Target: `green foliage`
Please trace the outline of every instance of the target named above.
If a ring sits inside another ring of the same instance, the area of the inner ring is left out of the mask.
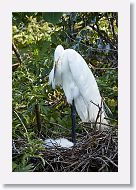
[[[48,21],[47,22],[55,24],[59,22],[59,19],[61,19],[61,16],[64,14],[61,12],[44,12],[46,13],[42,13],[42,14],[44,21]]]
[[[118,55],[118,29],[117,31],[118,25],[117,13],[37,13],[33,13],[25,12],[23,13],[13,13],[13,23],[12,30],[13,42],[16,46],[22,58],[22,63],[13,73],[13,139],[15,143],[15,147],[13,149],[13,171],[38,171],[38,166],[36,167],[31,162],[31,158],[39,158],[41,162],[40,167],[45,164],[47,164],[39,150],[43,150],[43,139],[50,137],[58,137],[59,132],[65,136],[70,136],[71,121],[70,116],[70,108],[66,102],[62,89],[57,88],[54,92],[48,84],[48,76],[53,64],[53,54],[54,50],[58,44],[62,44],[66,48],[73,48],[81,54],[91,68],[97,80],[102,95],[107,105],[110,109],[112,113],[111,118],[112,124],[117,124],[118,112],[117,106],[118,88],[118,75],[117,71]],[[13,50],[13,65],[19,62]],[[36,103],[38,106],[39,111],[36,111]],[[38,113],[40,116],[40,121],[38,118]],[[61,129],[59,125],[63,126]]]

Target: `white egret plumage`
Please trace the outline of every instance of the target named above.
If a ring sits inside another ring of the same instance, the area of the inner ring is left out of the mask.
[[[59,147],[64,148],[71,148],[73,145],[74,144],[67,139],[65,138],[59,138],[57,139],[47,139],[44,141],[44,145],[49,148]]]
[[[75,109],[83,122],[89,122],[89,121],[93,122],[97,121],[102,123],[107,124],[107,122],[105,118],[105,113],[104,111],[102,99],[99,91],[97,83],[94,76],[92,72],[83,58],[79,53],[72,49],[64,49],[62,45],[58,45],[56,49],[55,48],[54,59],[54,64],[52,69],[49,75],[49,83],[51,84],[53,89],[55,89],[56,85],[62,86],[63,89],[68,103],[72,105],[73,105],[72,110],[73,115],[72,120],[73,125],[75,125]],[[75,126],[73,126],[72,131],[73,129],[73,133],[75,133]],[[73,134],[73,141],[75,141],[75,134]],[[102,125],[101,128],[103,129],[105,125]],[[101,105],[101,110],[99,109],[100,107]],[[101,114],[98,112],[101,111]],[[100,115],[98,118],[98,114]]]

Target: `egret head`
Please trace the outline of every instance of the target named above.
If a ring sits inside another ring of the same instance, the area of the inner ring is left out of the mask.
[[[62,45],[58,45],[55,50],[54,57],[54,61],[55,63],[59,61],[62,56],[64,52],[64,49]]]
[[[56,85],[60,85],[61,83],[61,59],[63,55],[64,51],[64,49],[62,45],[58,45],[55,50],[54,55],[54,61],[53,68],[50,73],[49,76],[49,84],[52,84],[52,87],[54,90]]]

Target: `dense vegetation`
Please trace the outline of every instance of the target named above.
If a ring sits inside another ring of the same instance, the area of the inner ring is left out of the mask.
[[[42,171],[42,165],[44,166],[46,163],[42,153],[45,149],[43,146],[43,140],[49,137],[70,137],[71,133],[70,130],[71,126],[70,107],[66,102],[64,94],[61,88],[57,88],[54,92],[48,84],[48,76],[53,64],[53,54],[57,45],[62,44],[66,50],[66,48],[73,48],[81,54],[96,77],[101,94],[107,106],[106,105],[107,114],[110,120],[111,125],[117,126],[118,112],[117,97],[118,93],[118,17],[117,13],[104,13],[100,12],[90,13],[75,13],[13,13],[13,25],[12,29],[13,33],[13,41],[12,45],[13,49],[13,61],[12,65],[13,71],[13,126],[12,130],[13,138],[13,171]],[[79,126],[77,132],[81,134],[85,133],[84,128]],[[39,163],[32,161],[32,158],[37,158],[41,160]],[[111,110],[112,114],[110,114],[107,107]],[[77,123],[80,121],[79,117]]]

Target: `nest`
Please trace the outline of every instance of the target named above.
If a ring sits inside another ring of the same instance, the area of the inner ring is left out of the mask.
[[[47,148],[43,151],[41,152],[43,156],[45,161],[45,165],[42,167],[42,171],[47,172],[117,172],[118,170],[118,140],[116,135],[111,131],[105,131],[101,132],[97,130],[92,131],[94,132],[89,133],[78,141],[73,147],[69,148],[63,148],[55,146],[51,148]],[[40,160],[38,161],[37,159],[33,162],[39,162]]]
[[[83,126],[85,127],[81,126],[82,131],[79,132],[81,133],[77,133],[77,141],[75,145],[73,147],[69,148],[63,148],[58,146],[48,147],[44,147],[43,145],[43,149],[37,151],[37,155],[41,155],[41,157],[35,156],[30,157],[29,162],[28,164],[32,164],[35,168],[34,172],[117,172],[118,170],[118,140],[117,129],[113,128],[110,130],[101,131],[99,130],[87,128],[88,126],[87,125]],[[21,155],[21,150],[23,150],[27,145],[28,144],[24,141],[21,142],[20,140],[14,142],[13,151],[13,160],[14,160],[19,156]],[[52,129],[51,134],[54,133]],[[55,126],[55,132],[56,130],[56,124]],[[60,124],[58,127],[60,128]],[[59,135],[63,135],[61,134],[59,133]],[[70,134],[68,137],[69,138]]]

